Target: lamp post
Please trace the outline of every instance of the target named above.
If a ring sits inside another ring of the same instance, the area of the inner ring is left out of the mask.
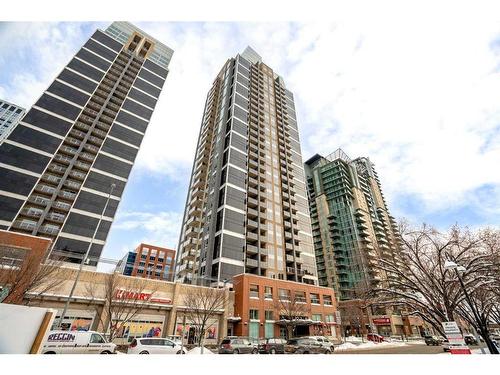
[[[110,186],[110,188],[106,202],[102,211],[97,225],[86,252],[83,257],[79,267],[69,295],[67,299],[62,313],[56,326],[60,330],[62,323],[65,316],[77,284],[84,264],[89,264],[89,255],[100,225],[104,216],[106,210],[111,196],[114,189],[116,185],[113,182]]]
[[[479,314],[468,293],[460,273],[466,271],[466,268],[452,261],[447,260],[449,261],[445,261],[444,268],[448,270],[454,270],[456,274],[459,281],[461,287],[463,291],[467,302],[474,316],[474,318],[478,327],[479,328],[491,354],[499,354],[497,347],[493,343],[489,337],[489,335],[481,329],[482,324],[480,319]]]

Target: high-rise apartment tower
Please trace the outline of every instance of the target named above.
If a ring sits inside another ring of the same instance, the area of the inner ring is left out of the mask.
[[[341,300],[347,300],[359,297],[386,279],[381,271],[375,267],[378,259],[391,256],[399,250],[399,234],[395,220],[389,213],[374,166],[369,159],[364,157],[352,160],[340,149],[326,157],[316,155],[305,162],[313,234],[319,281],[320,285],[334,287],[337,297]]]
[[[0,142],[8,136],[18,123],[22,117],[25,113],[25,109],[21,107],[16,105],[0,99]]]
[[[0,146],[0,228],[52,238],[53,248],[71,262],[79,262],[90,246],[90,265],[95,265],[103,247],[135,158],[168,73],[168,67],[173,51],[136,27],[126,22],[115,22],[104,31],[97,30],[64,68]],[[103,214],[109,196],[109,204]]]
[[[207,96],[196,152],[180,237],[176,263],[176,279],[186,283],[208,280],[213,284],[231,282],[234,275],[245,273],[312,284],[317,284],[316,270],[302,161],[293,95],[285,86],[284,82],[250,47],[241,54],[228,60],[217,76]]]

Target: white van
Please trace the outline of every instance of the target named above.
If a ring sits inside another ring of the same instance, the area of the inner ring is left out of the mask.
[[[92,331],[50,331],[44,343],[42,350],[42,354],[111,354],[116,352],[116,344],[108,343],[100,333]]]

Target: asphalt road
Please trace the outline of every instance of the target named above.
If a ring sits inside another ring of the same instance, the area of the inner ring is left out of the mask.
[[[428,346],[424,344],[411,344],[411,345],[396,347],[391,347],[363,349],[358,349],[334,352],[335,355],[342,354],[439,354],[444,353],[441,346]],[[477,346],[472,346],[469,348],[473,349],[480,348]]]

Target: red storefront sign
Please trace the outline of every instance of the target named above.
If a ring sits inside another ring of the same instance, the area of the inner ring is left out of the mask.
[[[372,320],[375,325],[389,325],[390,323],[390,318],[386,317],[388,318],[375,318]]]
[[[153,297],[151,293],[141,293],[119,289],[116,291],[115,298],[117,299],[126,300],[145,301],[153,303],[168,304],[172,304],[172,300],[168,298],[161,298]]]

